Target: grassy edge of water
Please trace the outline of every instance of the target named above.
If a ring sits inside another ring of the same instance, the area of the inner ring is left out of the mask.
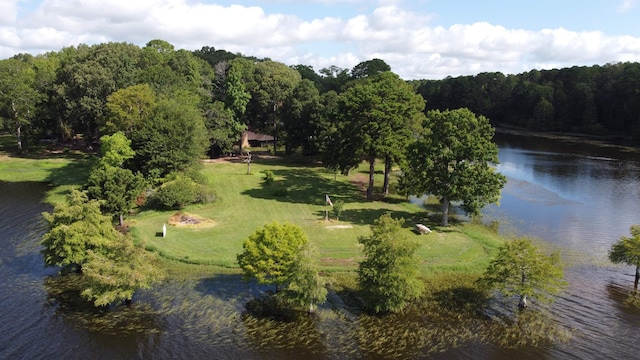
[[[393,320],[392,330],[406,334],[408,326],[425,338],[431,336],[432,326],[424,326],[423,322],[441,322],[460,321],[461,317],[469,316],[459,327],[460,331],[449,331],[454,328],[447,324],[446,337],[461,342],[476,341],[477,337],[466,331],[467,325],[470,329],[479,325],[475,322],[483,318],[477,312],[477,306],[484,299],[473,287],[474,282],[480,275],[493,254],[504,239],[488,227],[469,222],[458,222],[445,229],[434,228],[443,238],[424,236],[419,237],[420,241],[436,243],[440,240],[444,241],[466,239],[471,246],[482,250],[476,253],[485,255],[478,258],[469,259],[467,253],[460,262],[449,264],[423,264],[423,279],[425,283],[425,294],[411,305],[407,313],[420,314],[420,321],[402,322],[403,313],[390,318],[366,317],[359,319],[370,329],[379,329],[378,322]],[[70,157],[65,156],[51,166],[44,166],[50,174],[42,177],[42,165],[47,159],[26,159],[15,157],[0,158],[0,165],[6,168],[33,170],[27,171],[0,172],[0,181],[48,181],[52,186],[46,197],[48,203],[60,202],[70,188],[79,187],[91,164],[91,156],[75,154]],[[214,279],[221,275],[230,275],[239,279],[239,268],[212,264],[193,264],[180,259],[174,260],[158,256],[156,260],[158,265],[165,269],[172,281],[194,281]],[[332,267],[321,267],[322,273],[329,281],[330,291],[340,297],[345,304],[358,304],[357,261],[351,261],[348,266]],[[358,341],[363,344],[363,350],[375,354],[386,354],[389,350],[406,344],[392,339],[408,340],[402,337],[379,333],[357,333]],[[371,219],[381,211],[395,210],[415,220],[427,221],[434,217],[425,210],[416,210],[415,206],[393,200],[389,202],[371,202],[363,209],[373,213],[364,218]],[[419,341],[416,348],[427,348],[437,345],[434,350],[441,351],[458,346],[454,344],[438,344]],[[164,217],[172,212],[148,212],[133,220],[138,222],[155,217]],[[206,206],[196,206],[189,209],[197,212],[206,211]],[[368,224],[354,224],[360,227],[356,233],[368,230]],[[329,317],[336,316],[336,303],[328,305],[334,312]],[[411,223],[404,229],[411,234]],[[313,227],[319,221],[315,220],[307,225]],[[316,215],[321,215],[322,211],[315,209]],[[465,255],[463,249],[458,249],[460,255]]]
[[[438,230],[440,238],[430,235],[417,237],[425,246],[419,251],[418,256],[429,256],[439,261],[431,264],[428,259],[423,261],[423,274],[455,272],[480,273],[503,238],[485,227],[470,223],[458,223],[445,229],[440,229],[433,222],[434,214],[415,205],[404,202],[399,198],[394,198],[371,202],[363,200],[359,181],[365,171],[357,169],[351,178],[344,177],[336,181],[334,175],[316,167],[269,159],[251,165],[254,175],[246,176],[244,164],[229,165],[223,173],[219,164],[206,164],[203,171],[208,177],[213,188],[224,186],[231,181],[240,184],[234,195],[222,194],[221,200],[211,206],[194,206],[189,209],[205,215],[225,213],[229,218],[238,217],[249,210],[256,217],[255,224],[265,224],[273,219],[295,222],[302,221],[302,226],[310,235],[310,241],[319,248],[324,261],[319,264],[322,271],[332,273],[355,271],[360,257],[357,237],[368,234],[368,226],[373,220],[386,211],[408,220],[404,230],[408,236],[416,236],[411,230],[413,222],[423,222]],[[87,177],[95,156],[77,151],[50,152],[42,150],[19,156],[9,151],[0,151],[0,181],[15,182],[46,182],[51,186],[43,201],[52,205],[61,202],[70,189],[79,188]],[[258,226],[249,227],[235,234],[233,247],[223,247],[225,261],[219,261],[219,253],[199,258],[201,248],[181,256],[177,256],[158,245],[158,239],[151,235],[141,236],[141,232],[157,228],[156,221],[160,223],[174,212],[146,211],[130,219],[134,235],[143,245],[161,255],[163,265],[171,268],[174,274],[182,272],[189,274],[205,266],[215,272],[236,272],[235,256],[241,249],[242,240]],[[304,198],[296,198],[297,176],[324,191],[335,195],[335,199],[347,199],[344,213],[347,220],[323,222],[322,218],[326,208],[321,200],[313,199],[318,194],[308,195],[309,188],[297,193]],[[287,199],[274,198],[262,182],[262,172],[267,169],[276,169],[276,182],[291,188],[294,194]],[[186,230],[175,241],[180,244],[195,233],[207,235],[206,230]],[[443,263],[439,260],[453,258],[464,251],[471,252],[470,258],[460,258],[458,262]],[[4,135],[0,139],[1,150],[6,150],[13,139]],[[476,249],[459,249],[454,241],[468,241],[467,247]],[[228,210],[243,202],[249,206],[236,211]],[[325,229],[335,226],[345,226],[351,228],[337,231]],[[269,211],[261,211],[260,205],[268,207]],[[306,218],[300,218],[300,212],[307,212]],[[169,266],[171,261],[176,261],[175,265]],[[437,248],[451,246],[443,250]]]

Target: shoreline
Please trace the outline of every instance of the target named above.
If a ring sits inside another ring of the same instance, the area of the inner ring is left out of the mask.
[[[568,143],[579,143],[588,144],[601,147],[608,147],[622,149],[627,151],[640,152],[640,143],[634,141],[630,138],[626,138],[619,136],[603,136],[575,133],[551,132],[544,132],[528,130],[520,128],[498,126],[494,126],[495,134],[501,134],[528,137],[544,138],[545,139]]]

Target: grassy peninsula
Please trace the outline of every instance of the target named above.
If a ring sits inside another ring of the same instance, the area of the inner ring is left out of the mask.
[[[393,217],[406,219],[404,229],[407,236],[416,237],[423,244],[417,252],[424,274],[451,273],[479,274],[485,268],[494,252],[504,239],[484,226],[466,222],[455,222],[445,229],[438,226],[440,206],[435,204],[424,207],[407,202],[404,198],[394,195],[388,198],[369,201],[365,199],[366,167],[355,169],[350,176],[336,175],[320,166],[298,161],[258,155],[251,165],[251,174],[247,174],[247,164],[237,159],[204,162],[201,171],[208,181],[208,185],[216,194],[216,202],[204,205],[192,205],[181,211],[185,219],[197,218],[200,224],[181,224],[176,211],[162,211],[141,209],[139,213],[128,217],[129,228],[147,249],[158,253],[164,265],[181,273],[236,272],[236,256],[242,249],[242,242],[256,229],[273,221],[294,223],[304,229],[316,251],[316,259],[321,270],[325,272],[352,272],[363,256],[356,239],[369,233],[369,225],[383,213],[390,212]],[[13,150],[14,138],[4,134],[0,139],[0,181],[17,182],[47,182],[52,186],[44,200],[50,203],[60,202],[70,188],[79,188],[85,180],[94,158],[91,154],[73,150],[57,151],[43,148],[18,156]],[[338,221],[329,206],[325,205],[325,194],[329,195],[332,201],[344,201],[344,209]],[[412,230],[415,223],[422,223],[434,230],[430,235],[418,235]],[[269,184],[264,181],[264,171],[272,171],[275,180]],[[161,237],[162,225],[168,223],[166,237]],[[382,174],[379,170],[377,182],[382,184]],[[329,220],[324,219],[328,210]]]

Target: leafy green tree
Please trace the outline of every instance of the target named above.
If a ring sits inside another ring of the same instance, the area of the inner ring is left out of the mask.
[[[359,264],[358,277],[361,292],[369,308],[376,313],[395,312],[402,310],[408,302],[419,297],[423,290],[424,285],[419,278],[418,261],[413,255],[419,246],[417,242],[409,240],[402,232],[403,219],[393,219],[390,214],[386,213],[376,220],[371,227],[372,234],[368,237],[360,237],[358,241],[363,245],[365,259]]]
[[[634,283],[634,291],[637,291],[640,278],[640,225],[632,225],[630,228],[631,237],[621,237],[617,242],[613,244],[609,252],[609,259],[614,263],[622,263],[636,267]]]
[[[117,301],[130,302],[136,290],[141,289],[149,289],[151,285],[164,277],[164,273],[154,265],[152,256],[143,249],[135,245],[130,237],[118,234],[118,236],[106,245],[103,249],[95,250],[91,249],[87,250],[87,261],[83,267],[83,275],[87,280],[81,293],[84,298],[94,302],[94,306],[105,306]]]
[[[254,85],[253,77],[255,69],[255,65],[247,59],[239,58],[231,61],[227,73],[224,84],[225,90],[225,106],[232,111],[238,121],[242,120],[247,108],[248,103],[251,99],[251,95],[250,91]]]
[[[99,162],[104,165],[116,167],[121,167],[128,160],[134,157],[135,153],[131,148],[131,141],[125,136],[123,132],[117,132],[112,135],[105,135],[100,138],[101,147],[100,148],[100,158]]]
[[[324,90],[322,82],[322,77],[317,73],[315,71],[312,66],[300,64],[292,65],[291,68],[299,72],[303,80],[306,79],[312,81],[318,90],[321,92]]]
[[[340,118],[340,96],[334,91],[329,91],[321,95],[320,99],[321,107],[321,114],[318,118],[317,128],[319,129],[319,134],[317,142],[324,167],[333,171],[335,176],[339,170],[346,174],[353,168],[357,167],[362,161],[361,157],[355,150],[353,142],[350,141],[350,134],[346,131],[341,130],[345,127],[346,122]]]
[[[398,158],[404,152],[404,148],[416,130],[423,115],[424,99],[413,91],[412,87],[392,72],[384,72],[368,78],[348,88],[342,95],[342,124],[339,128],[343,141],[339,146],[352,151],[340,151],[343,155],[353,151],[358,157],[366,159],[369,163],[369,178],[367,192],[367,199],[373,199],[375,162],[378,157],[384,157],[386,162],[385,171],[385,196],[388,191],[388,178],[391,168],[390,163],[394,157]]]
[[[119,89],[128,87],[136,83],[140,73],[139,66],[142,54],[138,46],[125,43],[104,43],[91,46],[81,45],[76,49],[69,52],[69,56],[63,58],[58,74],[58,78],[56,86],[56,95],[59,99],[59,105],[62,109],[60,116],[67,119],[71,119],[74,130],[84,134],[85,141],[89,147],[98,129],[106,122],[106,107],[107,97]]]
[[[286,223],[281,225],[277,222],[273,222],[254,232],[243,244],[243,252],[237,255],[237,260],[243,272],[243,278],[248,279],[255,278],[260,284],[276,284],[276,294],[283,285],[288,284],[291,280],[296,268],[300,266],[300,256],[308,240],[302,229],[294,225]]]
[[[155,95],[151,87],[147,84],[139,84],[118,90],[108,96],[106,104],[107,118],[103,131],[108,134],[121,131],[130,136],[132,132],[140,127],[144,119],[150,115],[155,103]]]
[[[320,97],[319,92],[311,80],[302,80],[298,84],[289,98],[284,102],[282,118],[283,122],[283,128],[285,132],[285,145],[286,151],[289,155],[301,146],[304,155],[316,155],[319,151],[319,147],[317,142],[320,134],[322,121],[320,118],[322,116],[321,112]]]
[[[0,127],[4,121],[6,127],[10,129],[16,136],[18,154],[27,148],[24,145],[24,137],[25,129],[31,126],[36,115],[36,105],[41,101],[43,96],[35,89],[36,74],[34,67],[30,62],[13,58],[0,61]]]
[[[130,170],[123,167],[124,162],[136,155],[130,146],[131,141],[120,131],[112,135],[101,136],[101,156],[96,167],[90,172],[86,186],[87,194],[90,199],[101,200],[101,208],[104,213],[111,214],[118,217],[120,226],[124,225],[123,216],[133,208],[137,199],[143,192],[147,184],[143,176],[139,173],[135,174]]]
[[[427,193],[441,198],[443,212],[441,225],[448,226],[448,214],[451,201],[462,201],[462,207],[467,213],[476,214],[487,204],[499,201],[500,192],[506,181],[504,176],[494,171],[490,164],[498,164],[498,148],[492,141],[494,131],[486,118],[482,116],[477,117],[467,109],[441,111],[433,110],[429,111],[423,125],[424,133],[408,147],[406,158],[406,165],[403,170],[406,184],[411,184],[411,190],[419,192],[415,195]]]
[[[246,130],[246,125],[237,120],[232,110],[225,108],[224,104],[218,100],[208,105],[205,115],[205,124],[209,132],[212,155],[231,152],[234,144],[241,138],[242,132]]]
[[[130,301],[135,289],[147,288],[155,281],[161,278],[163,274],[153,266],[153,259],[142,249],[135,246],[131,238],[123,235],[114,229],[110,217],[102,214],[100,210],[100,203],[95,200],[89,200],[85,193],[75,190],[69,194],[66,204],[58,204],[51,213],[43,213],[44,218],[49,222],[49,228],[42,238],[44,260],[47,266],[60,266],[64,272],[73,271],[81,273],[86,281],[83,285],[82,296],[93,301],[96,306],[103,306],[119,300]]]
[[[351,71],[351,77],[355,79],[364,78],[376,75],[383,72],[391,71],[390,67],[385,61],[380,59],[375,58],[360,63],[354,67]]]
[[[284,299],[295,306],[307,307],[310,313],[314,311],[314,305],[324,303],[327,295],[326,283],[322,276],[320,276],[316,267],[311,258],[308,244],[302,249],[294,266],[291,272],[291,276],[283,292]]]
[[[274,154],[277,150],[277,144],[280,131],[281,113],[283,103],[292,93],[294,89],[301,80],[301,77],[299,73],[282,63],[271,61],[258,62],[255,66],[255,76],[256,86],[252,95],[252,100],[257,108],[258,113],[262,116],[262,124],[256,124],[259,129],[261,128],[270,132],[274,137]]]
[[[183,171],[197,165],[200,159],[204,156],[209,142],[202,112],[197,107],[197,100],[187,93],[177,93],[170,99],[162,99],[157,102],[150,116],[144,120],[140,128],[132,133],[132,147],[136,154],[134,158],[135,165],[148,179],[159,179],[171,173]]]
[[[102,214],[99,201],[89,199],[84,192],[74,190],[68,195],[66,203],[56,205],[52,213],[43,213],[43,216],[48,223],[48,231],[43,235],[42,240],[44,260],[47,266],[60,266],[65,271],[72,271],[81,272],[83,265],[88,261],[88,250],[101,251],[107,247],[109,243],[115,241],[119,235],[112,225],[110,217]]]
[[[185,50],[176,50],[174,46],[165,40],[150,40],[142,50],[139,83],[145,83],[150,85],[157,95],[170,96],[178,91],[185,91],[195,94],[199,94],[209,96],[210,87],[213,83],[214,74],[213,69],[206,61]]]
[[[519,307],[524,308],[528,306],[528,298],[534,298],[541,303],[551,303],[554,299],[553,295],[557,294],[566,284],[563,279],[564,275],[559,252],[555,252],[549,255],[544,254],[534,245],[530,239],[524,237],[506,242],[499,250],[497,255],[485,271],[483,276],[478,282],[484,289],[495,289],[508,297],[515,295],[519,296]]]
[[[341,92],[344,85],[351,80],[348,69],[343,68],[333,65],[326,68],[322,68],[319,72],[323,76],[321,80],[323,87],[322,91],[334,91],[337,93]]]
[[[87,195],[92,199],[100,200],[103,213],[110,214],[118,217],[120,226],[124,226],[124,215],[130,212],[136,204],[136,200],[142,195],[148,183],[140,173],[134,174],[131,170],[120,167],[105,165],[99,165],[91,171],[86,184]]]

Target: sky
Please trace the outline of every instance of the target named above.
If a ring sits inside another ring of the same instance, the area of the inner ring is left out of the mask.
[[[497,71],[507,74],[516,74],[535,69],[548,69],[631,61],[640,62],[640,0],[294,0],[0,0],[0,60],[21,53],[39,54],[81,44],[94,44],[108,42],[127,42],[142,46],[154,38],[168,41],[177,49],[196,50],[206,46],[260,58],[265,57],[291,65],[301,64],[313,66],[316,71],[332,65],[349,69],[361,62],[377,58],[383,60],[404,79],[437,79]]]

